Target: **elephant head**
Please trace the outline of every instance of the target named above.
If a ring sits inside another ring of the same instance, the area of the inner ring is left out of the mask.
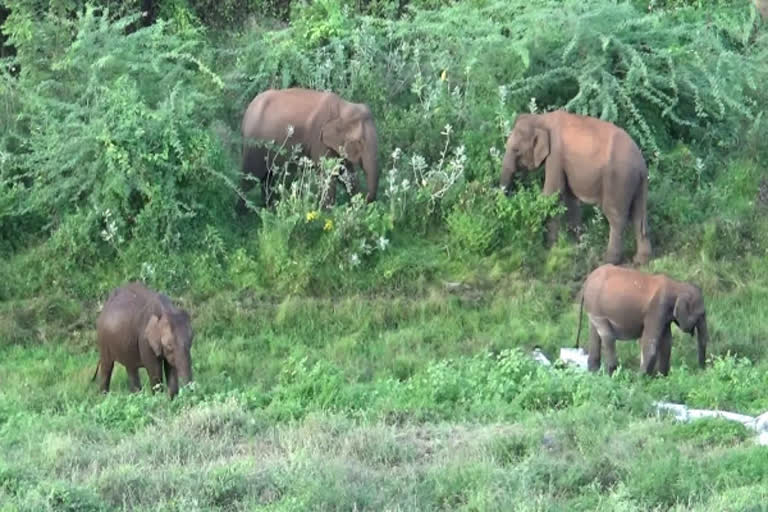
[[[705,367],[706,351],[706,347],[709,339],[706,317],[706,312],[701,291],[697,286],[688,284],[682,292],[678,294],[675,300],[672,315],[675,322],[681,330],[692,335],[696,328],[698,348],[698,360],[701,368]]]
[[[367,201],[370,202],[376,199],[379,175],[378,166],[378,146],[377,133],[370,108],[363,104],[350,103],[341,101],[338,108],[338,116],[330,119],[321,129],[320,139],[324,145],[335,152],[345,155],[346,159],[353,164],[362,166],[367,178]]]
[[[177,393],[179,380],[183,386],[192,380],[191,360],[190,353],[193,336],[190,319],[186,311],[180,310],[173,311],[165,309],[159,315],[155,314],[150,317],[144,332],[147,341],[155,355],[164,359],[171,368],[167,378],[169,394],[173,397]]]
[[[519,166],[529,170],[533,170],[539,167],[550,153],[550,136],[548,127],[543,124],[536,114],[522,114],[517,117],[514,127],[507,140],[500,182],[502,189],[507,190]]]

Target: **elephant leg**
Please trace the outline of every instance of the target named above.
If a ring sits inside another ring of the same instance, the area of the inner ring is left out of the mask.
[[[588,371],[594,372],[599,369],[601,361],[601,339],[596,327],[590,322],[589,339]]]
[[[260,179],[263,187],[267,174],[268,168],[266,160],[267,154],[265,148],[254,146],[248,147],[244,146],[240,184],[240,189],[244,195],[253,188],[256,179]],[[239,196],[236,208],[237,213],[241,215],[247,213],[247,207],[244,198]],[[266,195],[264,195],[264,190],[262,187],[262,193],[266,203]]]
[[[243,194],[245,194],[253,187],[253,183],[254,177],[247,174],[242,174],[240,181],[240,189]],[[236,212],[238,215],[242,215],[246,214],[248,209],[245,200],[242,196],[238,195],[238,198],[236,206]]]
[[[563,196],[567,209],[568,228],[572,235],[576,236],[581,220],[581,205],[579,199],[567,188]]]
[[[109,392],[111,378],[114,366],[114,360],[107,358],[102,357],[100,361],[101,375],[101,391],[105,393]]]
[[[641,371],[647,375],[651,375],[655,367],[658,355],[658,339],[649,339],[644,337],[642,341]]]
[[[647,235],[647,221],[646,217],[645,204],[641,204],[640,200],[636,198],[632,208],[632,217],[634,226],[636,242],[636,253],[633,260],[635,263],[643,265],[649,261],[651,253],[651,245]]]
[[[129,385],[131,392],[137,392],[141,390],[141,386],[140,381],[138,367],[134,366],[135,367],[125,367],[129,377]]]
[[[157,358],[151,357],[147,357],[143,362],[149,376],[150,383],[150,387],[154,393],[157,385],[162,383],[163,379],[162,370],[162,360]]]
[[[606,359],[605,365],[608,375],[612,375],[618,366],[618,363],[616,351],[616,338],[612,334],[608,334],[602,338],[602,344],[605,349]]]
[[[667,376],[670,368],[671,350],[671,345],[672,339],[670,327],[667,327],[659,342],[658,359],[658,370],[663,376]]]
[[[179,388],[178,383],[178,376],[175,368],[170,365],[167,361],[163,360],[163,366],[165,374],[168,391],[170,398],[174,398],[177,393]]]
[[[556,243],[560,229],[561,223],[561,216],[560,215],[550,218],[547,224],[547,242],[550,247]]]
[[[347,162],[345,166],[346,168],[346,178],[349,183],[349,189],[350,197],[357,195],[360,191],[358,176],[355,171],[355,167],[351,162]]]
[[[331,177],[331,178],[328,184],[328,188],[323,198],[322,203],[322,208],[330,208],[335,205],[335,201],[337,181],[337,177]]]
[[[608,215],[610,230],[608,244],[605,255],[605,259],[606,263],[615,264],[619,264],[621,260],[623,244],[623,232],[626,226],[626,217],[622,215]]]

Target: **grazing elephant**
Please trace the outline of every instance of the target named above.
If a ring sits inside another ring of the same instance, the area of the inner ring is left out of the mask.
[[[651,253],[651,246],[647,236],[647,213],[648,173],[646,164],[638,146],[624,130],[611,123],[594,118],[558,111],[541,114],[522,114],[517,117],[514,127],[507,140],[500,182],[501,187],[507,190],[519,166],[532,171],[545,162],[544,195],[560,194],[567,207],[570,225],[573,229],[580,220],[579,200],[589,204],[598,204],[609,221],[610,233],[605,259],[609,263],[619,263],[621,259],[623,231],[629,218],[633,219],[637,244],[635,263],[647,263]],[[560,219],[552,219],[549,231],[550,243],[556,239]]]
[[[178,393],[180,379],[183,385],[192,380],[190,349],[192,344],[193,332],[188,312],[175,308],[167,296],[154,292],[139,282],[133,282],[116,289],[110,294],[97,320],[97,336],[101,358],[92,379],[93,381],[101,367],[101,392],[108,392],[114,363],[118,361],[125,366],[130,379],[130,388],[134,392],[141,390],[138,368],[146,368],[152,388],[163,380],[163,370],[171,399]]]
[[[606,350],[607,370],[611,375],[617,366],[615,343],[617,339],[640,339],[641,353],[641,368],[647,374],[651,374],[658,359],[658,370],[665,376],[669,373],[671,346],[671,324],[675,323],[683,331],[692,335],[695,327],[697,333],[699,366],[704,369],[708,336],[705,306],[700,288],[692,284],[675,280],[663,274],[652,274],[633,269],[608,264],[604,264],[593,271],[587,278],[583,286],[576,345],[580,334],[582,312],[585,306],[590,324],[590,342],[588,360],[588,370],[595,371],[600,367],[601,347]]]
[[[346,157],[345,166],[350,175],[354,175],[354,165],[361,165],[367,177],[367,202],[374,201],[377,193],[379,174],[377,158],[378,148],[377,132],[371,111],[366,104],[348,102],[334,93],[295,88],[279,90],[268,90],[259,94],[251,101],[242,119],[241,130],[243,138],[241,189],[246,192],[253,186],[248,174],[255,176],[260,180],[265,201],[269,205],[268,184],[272,176],[266,160],[268,156],[268,149],[253,143],[248,140],[270,141],[288,147],[300,144],[306,156],[316,162],[323,156],[338,157],[343,152]],[[332,179],[326,200],[331,204],[335,201],[336,180]],[[241,213],[245,213],[245,202],[241,196],[236,209]],[[352,179],[353,193],[357,193],[357,179]],[[293,127],[293,134],[288,136],[289,125]]]

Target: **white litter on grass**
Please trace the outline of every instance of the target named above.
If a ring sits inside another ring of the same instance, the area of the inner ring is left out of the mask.
[[[567,364],[575,365],[581,369],[586,370],[588,353],[580,348],[576,349],[570,348],[561,348],[559,359]],[[544,366],[549,366],[553,365],[550,361],[538,347],[533,350],[532,355],[533,359]]]
[[[768,411],[756,417],[726,411],[699,409],[692,409],[682,404],[663,402],[654,402],[657,411],[670,411],[678,421],[689,422],[693,420],[708,417],[717,417],[740,423],[759,434],[756,439],[757,444],[768,447]],[[577,367],[586,371],[588,354],[583,348],[561,348],[559,359],[566,363]],[[537,347],[533,352],[533,358],[542,365],[551,366],[551,362]]]
[[[588,360],[588,354],[583,348],[561,348],[559,358],[564,362],[575,366],[583,370],[587,370],[588,366],[587,362]]]
[[[541,351],[538,347],[533,350],[533,358],[539,363],[545,366],[551,366],[551,362],[549,360]]]
[[[756,417],[724,411],[717,410],[691,409],[684,405],[666,402],[653,402],[658,411],[664,410],[672,412],[677,420],[688,422],[697,419],[709,417],[717,417],[741,423],[747,428],[753,430],[759,434],[756,440],[759,445],[768,445],[768,412],[762,414]]]

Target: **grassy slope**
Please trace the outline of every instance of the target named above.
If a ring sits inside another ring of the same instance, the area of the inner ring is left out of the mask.
[[[680,185],[652,185],[650,213],[658,256],[648,268],[700,283],[706,295],[712,339],[710,368],[695,370],[696,346],[689,337],[674,330],[673,369],[668,379],[647,379],[637,376],[638,350],[633,342],[620,343],[619,358],[626,367],[613,377],[538,367],[527,355],[538,344],[551,358],[574,341],[578,311],[573,299],[582,279],[597,263],[595,247],[603,248],[605,233],[587,248],[563,241],[549,252],[528,254],[524,272],[503,250],[485,259],[445,252],[450,238],[414,239],[398,232],[371,280],[361,273],[346,275],[341,287],[357,290],[323,296],[279,296],[233,278],[229,268],[206,284],[195,283],[180,299],[193,314],[197,335],[193,352],[196,386],[171,403],[165,395],[129,395],[124,368],[114,371],[112,393],[104,398],[90,380],[97,360],[93,328],[105,282],[119,282],[126,270],[113,265],[85,269],[51,285],[50,293],[0,303],[0,510],[251,510],[262,504],[266,510],[342,509],[347,510],[755,510],[768,501],[768,448],[755,446],[750,431],[718,419],[684,426],[654,414],[651,401],[662,399],[753,414],[768,411],[767,325],[763,320],[768,301],[768,266],[764,253],[746,246],[766,234],[766,219],[749,223],[761,167],[748,159],[718,173],[706,211],[719,211],[726,220],[695,225],[681,214],[700,207],[699,197]],[[46,276],[29,272],[45,254],[30,248],[1,267],[0,280],[12,289],[47,289]],[[250,250],[249,241],[227,241],[227,250]]]
[[[25,341],[0,348],[0,415],[3,419],[0,438],[0,500],[8,510],[95,510],[103,508],[206,509],[220,505],[243,510],[262,503],[270,510],[333,509],[427,509],[508,510],[511,503],[523,510],[642,509],[653,507],[704,510],[745,510],[767,501],[768,448],[755,446],[750,432],[723,421],[684,426],[652,414],[651,399],[668,399],[756,414],[768,409],[766,366],[761,343],[767,333],[759,315],[768,303],[768,278],[761,258],[748,258],[736,264],[719,264],[682,254],[659,257],[651,267],[701,279],[711,312],[712,354],[721,355],[730,350],[750,356],[755,366],[727,358],[702,373],[694,369],[696,344],[678,331],[675,335],[672,376],[652,381],[635,376],[638,353],[633,343],[622,343],[620,357],[630,370],[614,378],[535,368],[525,354],[494,360],[481,354],[540,344],[551,357],[574,340],[577,308],[570,300],[574,286],[512,276],[471,280],[457,292],[436,281],[402,294],[345,296],[333,299],[302,297],[271,298],[225,291],[191,304],[198,332],[194,353],[197,388],[170,404],[164,395],[128,396],[125,372],[120,367],[113,376],[113,394],[102,398],[90,380],[96,361],[92,324],[98,305],[92,304],[77,322],[75,301],[64,298],[4,304],[2,315],[4,333],[25,332]]]

